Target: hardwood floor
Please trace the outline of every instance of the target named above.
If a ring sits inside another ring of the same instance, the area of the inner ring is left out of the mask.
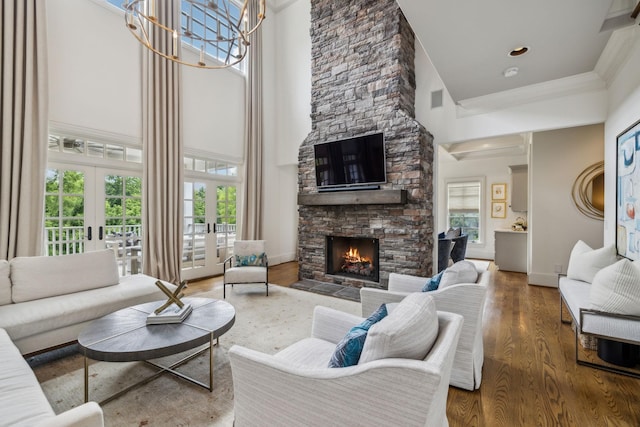
[[[574,359],[574,334],[569,325],[561,324],[559,320],[559,298],[557,289],[527,285],[525,274],[498,271],[492,266],[493,275],[489,286],[484,318],[484,362],[482,384],[479,390],[472,392],[450,387],[447,408],[450,427],[492,426],[640,426],[640,380],[577,365]],[[270,267],[269,278],[270,283],[289,286],[297,280],[298,271],[296,261]],[[190,294],[210,289],[221,278],[217,277],[188,285]],[[582,357],[594,358],[594,352],[584,350]]]

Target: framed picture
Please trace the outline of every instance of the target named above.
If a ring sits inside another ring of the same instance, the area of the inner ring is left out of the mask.
[[[616,246],[618,254],[632,260],[640,259],[640,161],[638,157],[640,153],[640,119],[616,137]],[[637,213],[639,217],[635,218]]]
[[[496,184],[492,184],[492,200],[506,200],[507,183],[496,183]]]
[[[492,207],[491,212],[491,217],[494,218],[506,218],[506,202],[504,201],[500,202],[492,201],[491,206]]]

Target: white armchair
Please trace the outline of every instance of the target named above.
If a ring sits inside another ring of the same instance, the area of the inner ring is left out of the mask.
[[[257,283],[264,283],[266,287],[266,296],[268,296],[268,259],[265,250],[265,240],[236,240],[234,243],[233,255],[227,258],[224,262],[223,298],[226,298],[226,285]]]
[[[434,299],[437,310],[460,314],[465,318],[453,365],[450,384],[457,387],[469,390],[474,390],[480,388],[484,358],[483,339],[483,315],[488,281],[491,273],[487,271],[480,271],[476,283],[466,283],[449,286],[444,289],[428,292]],[[388,290],[369,288],[361,288],[360,292],[362,311],[362,316],[368,316],[382,304],[402,301],[409,293],[420,292],[427,280],[426,278],[395,273],[389,274]]]
[[[447,426],[446,404],[453,357],[462,325],[462,317],[455,314],[433,311],[433,320],[439,322],[435,342],[424,359],[382,358],[343,368],[328,368],[328,363],[338,343],[350,328],[362,322],[363,318],[324,307],[315,307],[311,337],[297,342],[273,356],[235,345],[228,351],[233,375],[235,426],[276,425],[303,425],[307,426],[356,425]],[[369,335],[376,326],[382,323],[384,319],[369,329]],[[365,339],[363,358],[368,345]]]

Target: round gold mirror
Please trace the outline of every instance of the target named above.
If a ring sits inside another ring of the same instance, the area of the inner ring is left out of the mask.
[[[593,219],[604,220],[604,161],[600,161],[588,167],[579,174],[574,183],[572,190],[572,196],[574,203],[579,211],[586,216]]]

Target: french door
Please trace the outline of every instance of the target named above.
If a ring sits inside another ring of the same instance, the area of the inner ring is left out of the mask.
[[[182,280],[188,280],[222,274],[223,270],[223,262],[229,253],[235,239],[236,223],[236,195],[235,186],[221,185],[212,180],[185,178],[184,189],[184,207],[182,273]]]
[[[63,255],[107,248],[113,250],[122,276],[142,272],[142,259],[144,251],[142,247],[142,180],[140,171],[50,161],[46,176],[45,211],[45,254],[50,255]],[[182,270],[182,278],[188,280],[222,274],[224,260],[231,254],[236,235],[236,184],[225,184],[213,180],[186,178],[184,185],[184,208]]]
[[[141,247],[142,227],[141,197],[142,191],[141,172],[63,163],[50,163],[46,175],[45,204],[45,254],[50,255],[63,255],[107,248],[113,250],[118,262],[120,276],[140,273],[143,252]]]

